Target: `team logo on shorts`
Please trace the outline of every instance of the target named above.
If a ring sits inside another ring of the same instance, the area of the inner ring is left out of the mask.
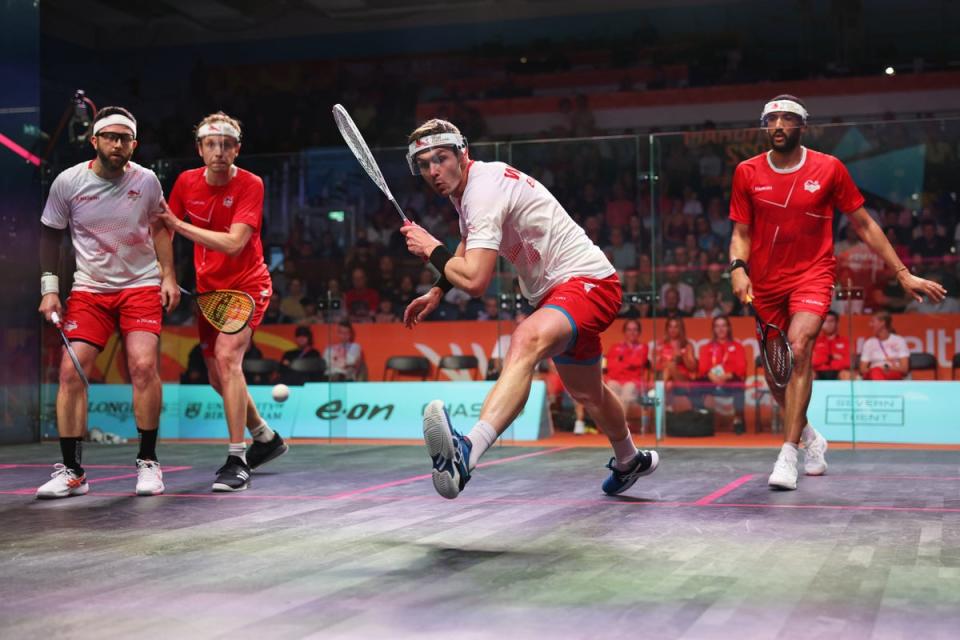
[[[804,188],[807,192],[813,193],[817,191],[821,188],[819,182],[815,180],[807,180],[804,184]]]
[[[224,198],[223,202],[223,206],[229,208],[232,206],[233,202],[233,197],[228,195]]]
[[[74,331],[78,328],[78,323],[74,320],[70,320],[64,323],[64,332],[67,333]]]
[[[583,283],[584,289],[586,293],[588,293],[594,288],[598,285],[590,283]]]

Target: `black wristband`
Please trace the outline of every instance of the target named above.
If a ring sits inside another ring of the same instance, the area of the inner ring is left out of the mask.
[[[747,264],[744,260],[738,259],[733,259],[728,267],[727,272],[730,273],[739,268],[743,268],[746,274],[748,272],[748,268]]]
[[[445,294],[454,288],[453,284],[447,280],[445,276],[441,274],[440,278],[432,285],[441,289],[444,294]]]
[[[444,275],[444,269],[447,262],[455,256],[442,244],[436,247],[430,254],[429,261],[438,271],[442,279]]]

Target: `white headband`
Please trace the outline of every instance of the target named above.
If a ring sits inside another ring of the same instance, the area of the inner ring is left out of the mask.
[[[416,155],[424,151],[440,146],[453,147],[461,151],[467,147],[467,142],[466,138],[459,134],[450,132],[444,132],[423,137],[411,142],[408,147],[407,159],[412,175],[420,175],[416,167],[414,161]]]
[[[792,113],[801,116],[805,123],[808,117],[808,112],[802,105],[795,101],[783,99],[785,100],[773,100],[765,104],[761,117],[761,124],[769,114],[776,112],[781,112]]]
[[[121,125],[130,129],[135,139],[136,137],[136,126],[135,122],[126,116],[118,113],[116,114],[112,114],[102,119],[96,121],[93,126],[93,135],[96,136],[100,130],[108,126],[115,125]]]
[[[221,121],[218,121],[205,124],[198,129],[196,136],[198,140],[211,135],[219,135],[231,137],[239,141],[241,137],[240,131],[228,122]]]

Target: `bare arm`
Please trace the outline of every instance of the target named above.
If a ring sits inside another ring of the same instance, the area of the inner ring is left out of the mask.
[[[172,311],[178,306],[180,299],[180,292],[176,279],[176,274],[174,265],[172,235],[167,229],[163,221],[159,219],[149,225],[158,261],[161,271],[161,299],[163,308],[168,312]]]
[[[860,208],[849,214],[850,222],[858,236],[875,253],[882,259],[895,274],[900,285],[908,295],[918,302],[923,302],[923,296],[928,296],[933,302],[940,302],[946,294],[946,290],[938,283],[912,275],[896,254],[894,249],[880,227],[869,215],[864,208]]]
[[[731,262],[738,259],[749,263],[751,249],[750,226],[735,221],[731,238],[729,254]],[[738,268],[731,272],[731,284],[734,295],[742,302],[746,302],[748,297],[752,298],[752,282],[745,269]]]
[[[178,218],[164,201],[164,212],[159,214],[159,218],[167,228],[206,248],[226,254],[232,257],[238,255],[245,247],[253,232],[253,227],[244,223],[233,223],[227,232],[214,231],[198,227]]]
[[[498,252],[492,249],[472,249],[465,252],[463,256],[457,256],[449,260],[444,267],[444,275],[450,283],[474,297],[482,296],[490,284],[495,269]]]
[[[58,276],[62,240],[65,230],[53,228],[41,223],[40,244],[40,259],[41,273]],[[46,320],[51,321],[51,314],[55,312],[62,317],[62,308],[59,293],[52,292],[42,295],[41,303],[38,310]],[[56,282],[56,278],[51,279]]]

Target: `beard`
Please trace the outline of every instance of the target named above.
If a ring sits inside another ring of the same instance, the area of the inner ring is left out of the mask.
[[[786,129],[777,129],[771,134],[768,132],[769,141],[773,150],[784,153],[789,153],[795,150],[800,144],[802,131],[800,127]],[[777,143],[774,139],[775,133],[783,133],[786,138],[782,141]]]
[[[97,156],[102,166],[113,172],[121,171],[129,161],[133,153],[125,154],[121,151],[117,151],[115,155],[106,153],[99,148],[97,148]]]

